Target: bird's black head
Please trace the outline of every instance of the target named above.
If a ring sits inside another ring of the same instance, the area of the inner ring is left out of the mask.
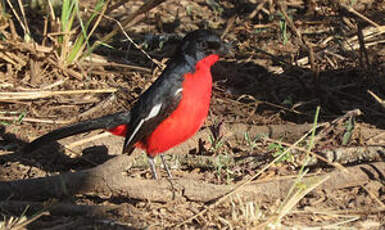
[[[198,61],[210,55],[214,54],[219,55],[223,55],[227,53],[228,49],[225,43],[221,41],[220,37],[216,34],[208,30],[196,30],[187,34],[182,41],[177,51],[176,55],[187,55],[193,58]]]

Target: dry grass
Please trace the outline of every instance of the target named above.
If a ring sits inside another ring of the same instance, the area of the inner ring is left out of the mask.
[[[222,122],[236,122],[252,125],[276,125],[312,123],[315,116],[323,123],[300,137],[276,139],[265,137],[230,142],[226,141],[226,130],[219,130],[216,138],[222,142],[214,148],[203,139],[198,153],[210,156],[228,155],[239,157],[259,155],[270,156],[261,166],[242,165],[230,168],[226,165],[217,165],[228,170],[222,174],[204,169],[183,169],[185,176],[197,177],[204,181],[215,183],[229,182],[235,185],[233,191],[210,203],[191,202],[168,204],[109,197],[88,196],[74,197],[73,202],[77,204],[90,203],[96,205],[118,204],[122,206],[117,212],[104,217],[106,221],[87,223],[95,228],[114,229],[113,223],[125,230],[128,224],[135,228],[168,229],[304,229],[377,228],[385,223],[383,215],[385,199],[383,181],[376,180],[353,188],[319,193],[312,191],[328,178],[305,184],[301,180],[309,173],[323,174],[333,170],[344,170],[348,166],[325,159],[317,153],[326,149],[366,146],[384,138],[385,123],[383,119],[385,56],[385,7],[375,1],[356,2],[332,1],[254,1],[196,1],[152,0],[145,3],[134,1],[124,2],[109,0],[95,9],[96,1],[71,2],[77,6],[68,12],[67,27],[55,10],[56,6],[49,5],[43,21],[36,10],[22,6],[21,1],[8,1],[0,3],[2,11],[0,18],[0,84],[1,120],[7,121],[0,144],[15,144],[6,136],[11,134],[19,141],[40,135],[60,124],[66,124],[80,118],[94,117],[124,109],[154,80],[164,66],[164,59],[175,44],[172,38],[197,28],[206,27],[217,30],[224,39],[234,44],[234,56],[223,60],[213,71],[215,83],[211,115],[207,124],[213,126]],[[65,144],[80,159],[61,162],[53,160],[43,169],[18,158],[0,158],[0,180],[11,180],[45,175],[63,170],[75,170],[90,166],[81,160],[84,155],[75,148],[107,136],[103,134]],[[252,182],[287,176],[296,177],[297,181],[284,199],[266,203],[255,200],[242,200],[237,192]],[[57,222],[65,226],[67,219],[76,226],[76,217],[55,216],[46,212],[16,215],[0,208],[4,221],[0,223],[0,229],[37,229]],[[301,167],[309,156],[317,157],[323,164],[313,167]],[[379,131],[372,135],[360,133],[360,124]],[[282,160],[288,153],[294,158],[294,162]],[[273,144],[281,146],[274,153],[268,148]],[[314,111],[320,104],[322,110],[318,116]],[[356,109],[364,113],[345,113]],[[107,99],[113,94],[114,100]],[[39,219],[43,214],[48,218]]]

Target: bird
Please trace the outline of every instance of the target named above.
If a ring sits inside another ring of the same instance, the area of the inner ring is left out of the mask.
[[[131,154],[135,148],[143,149],[147,155],[153,179],[158,179],[153,158],[159,155],[169,178],[172,176],[163,155],[166,151],[182,143],[191,137],[200,129],[208,115],[209,107],[212,94],[212,80],[211,67],[218,61],[220,57],[228,53],[230,47],[216,33],[205,29],[199,29],[189,33],[183,38],[172,57],[167,61],[165,69],[149,88],[142,93],[129,111],[115,113],[91,120],[82,121],[50,132],[34,140],[23,148],[23,152],[32,152],[44,144],[70,136],[97,129],[105,129],[115,135],[125,137],[122,153]]]

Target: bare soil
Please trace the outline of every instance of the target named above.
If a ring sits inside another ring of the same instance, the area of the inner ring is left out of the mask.
[[[217,31],[233,48],[233,54],[225,57],[213,67],[214,88],[209,117],[201,131],[189,142],[169,152],[175,188],[171,188],[163,168],[157,168],[163,179],[158,182],[152,180],[144,155],[137,150],[134,154],[134,166],[120,168],[115,175],[103,175],[115,186],[111,194],[90,190],[93,185],[89,181],[83,190],[64,195],[51,188],[52,197],[43,194],[37,199],[28,198],[28,193],[35,193],[30,185],[4,198],[0,191],[0,213],[5,220],[26,216],[31,222],[22,229],[278,229],[299,229],[315,227],[366,229],[384,229],[385,195],[384,179],[385,121],[384,117],[385,81],[385,27],[385,3],[373,0],[351,2],[319,1],[264,1],[166,0],[151,10],[138,16],[125,31],[140,47],[140,51],[120,32],[108,44],[113,47],[100,46],[91,57],[64,67],[55,59],[56,45],[44,33],[44,17],[34,9],[26,8],[27,20],[34,42],[26,42],[19,22],[7,6],[8,16],[2,15],[0,50],[0,104],[0,182],[8,182],[53,176],[92,170],[120,154],[123,141],[120,137],[104,135],[102,130],[67,138],[48,145],[33,153],[25,154],[18,151],[22,146],[39,136],[67,124],[129,109],[137,97],[154,81],[161,71],[156,62],[164,63],[171,54],[179,39],[189,31],[200,28],[207,28]],[[130,1],[126,3],[112,2],[91,40],[96,40],[111,31],[117,24],[111,18],[121,22],[141,6],[143,1]],[[35,98],[4,98],[10,92],[90,90],[115,88],[116,92],[58,95]],[[264,169],[269,163],[313,128],[315,116],[319,125],[313,137],[307,137],[294,147],[280,160]],[[301,168],[308,153],[325,157],[304,168],[307,172],[306,179],[300,179]],[[331,177],[296,200],[290,189],[309,188],[327,176]],[[94,1],[81,1],[82,16],[86,18],[95,5]],[[251,179],[244,188],[238,190],[237,186]],[[51,20],[48,32],[55,28]],[[316,107],[320,105],[320,114],[316,115]],[[295,201],[291,207],[288,203],[290,199]],[[351,171],[344,175],[343,168]],[[147,59],[143,51],[153,59]]]

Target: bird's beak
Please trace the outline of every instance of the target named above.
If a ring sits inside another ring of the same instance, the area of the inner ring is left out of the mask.
[[[224,56],[228,54],[232,55],[233,54],[232,50],[232,46],[228,43],[227,42],[223,42],[222,41],[221,46],[218,51],[218,55],[223,56]]]

